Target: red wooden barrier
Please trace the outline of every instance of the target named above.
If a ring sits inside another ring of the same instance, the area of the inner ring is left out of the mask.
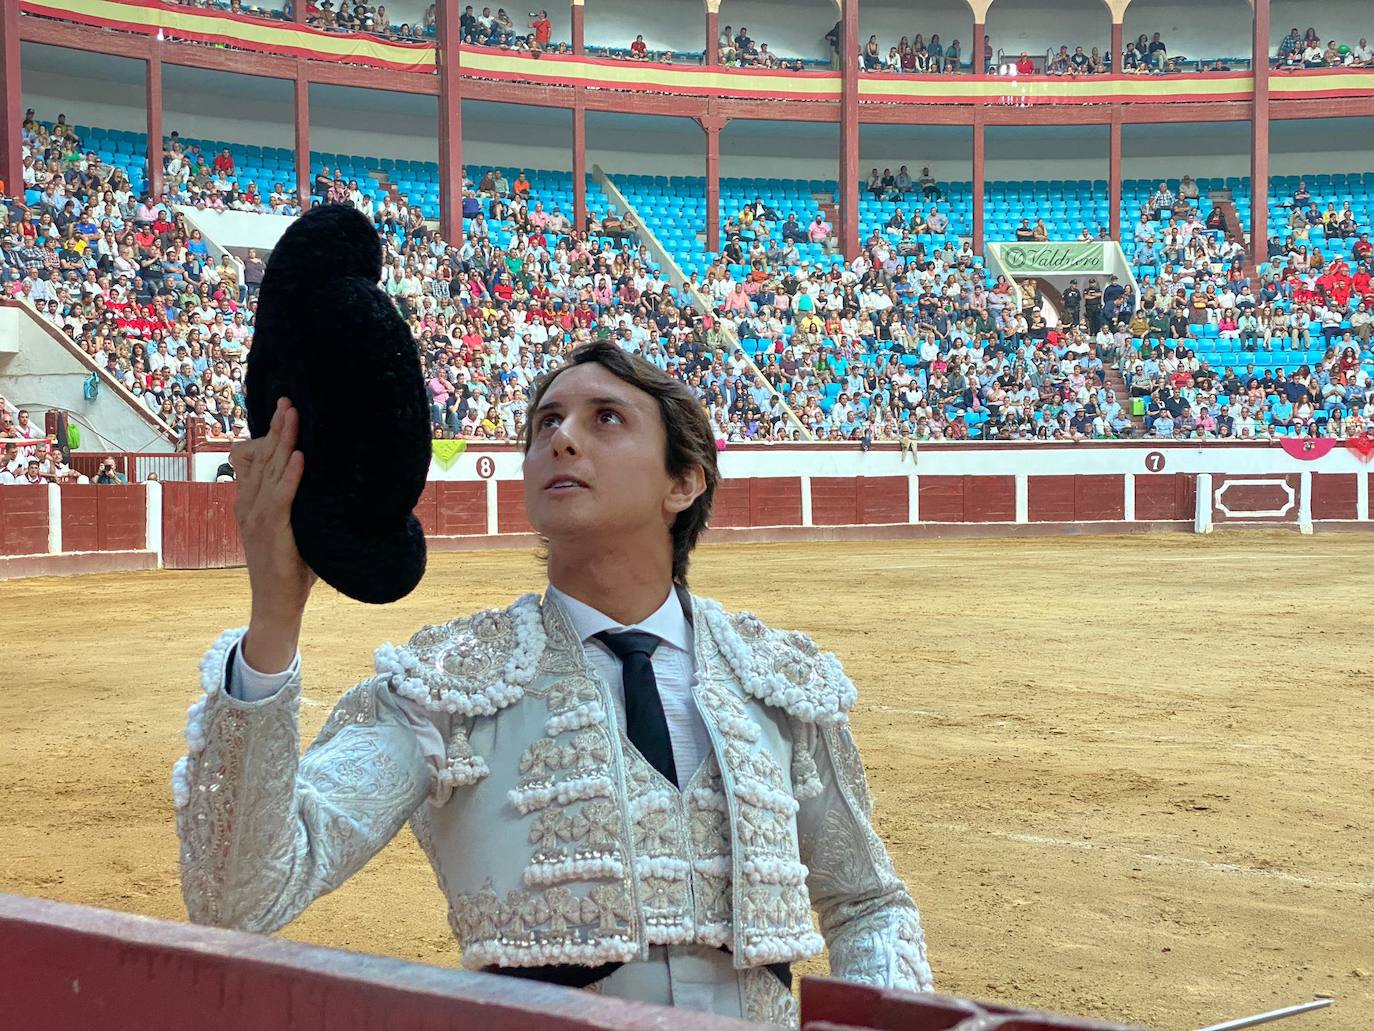
[[[147,500],[144,487],[131,485],[64,484],[59,487],[61,494],[62,552],[140,550],[146,547]]]
[[[487,487],[485,481],[470,482],[442,481],[437,484],[435,535],[444,536],[486,534],[488,530],[487,507]],[[523,494],[522,489],[519,500],[520,519],[524,519]],[[498,523],[501,517],[498,493]]]
[[[1312,516],[1314,520],[1352,520],[1357,518],[1357,481],[1360,474],[1334,474],[1316,472],[1312,478]]]
[[[48,551],[49,507],[47,486],[7,486],[0,487],[0,555],[20,555],[43,554]]]
[[[1196,493],[1196,475],[1183,473],[1165,474],[1137,474],[1135,478],[1135,492],[1136,518],[1140,521],[1192,521],[1195,515]]]
[[[1019,1010],[1004,1006],[929,994],[919,994],[850,983],[832,979],[807,977],[801,983],[802,1026],[809,1031],[852,1031],[857,1028],[885,1031],[1072,1031],[1131,1031],[1125,1026],[1076,1017]]]
[[[1015,478],[1011,476],[921,476],[919,480],[919,517],[921,522],[1013,522],[1015,518]]]
[[[750,488],[748,479],[727,479],[720,482],[715,493],[710,522],[710,526],[720,528],[737,528],[750,526]]]
[[[304,1028],[346,1028],[350,1031],[486,1031],[662,1031],[762,1031],[756,1024],[610,999],[580,990],[295,944],[265,937],[180,924],[39,900],[0,895],[0,1011],[5,1029],[41,1031],[117,1031],[300,1031]]]
[[[623,1001],[575,989],[297,944],[283,940],[0,894],[0,986],[5,1028],[62,1031],[137,1029],[141,1031],[300,1031],[304,1028],[346,1028],[350,1031],[664,1031],[764,1031],[761,1025],[694,1012]],[[1117,1025],[809,977],[801,985],[802,1025],[809,1029],[882,1029],[888,1031],[1129,1031]]]
[[[221,568],[243,564],[244,558],[234,513],[236,485],[227,483],[168,482],[163,484],[163,564],[169,568]]]
[[[1027,480],[1027,517],[1030,522],[1077,522],[1103,520],[1120,520],[1124,518],[1124,476],[1119,474],[1101,475],[1060,475],[1030,476]]]
[[[862,477],[857,478],[858,524],[880,524],[907,523],[910,518],[909,509],[910,505],[908,479],[904,476]]]
[[[497,529],[499,533],[532,533],[534,528],[530,525],[525,509],[523,481],[518,480],[512,481],[503,480],[497,482]],[[485,500],[483,506],[482,532],[486,531]]]
[[[749,478],[749,513],[751,526],[800,526],[802,521],[801,477],[783,477],[761,478]]]

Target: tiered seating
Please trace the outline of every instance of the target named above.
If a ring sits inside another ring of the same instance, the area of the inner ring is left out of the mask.
[[[705,251],[704,244],[706,186],[704,177],[655,177],[639,175],[615,175],[615,182],[649,227],[687,274],[702,273],[716,256]],[[723,178],[721,182],[720,214],[723,222],[758,197],[784,217],[795,212],[803,225],[808,224],[819,209],[813,194],[834,194],[838,188],[836,181],[785,179]],[[827,264],[841,260],[821,246],[807,242],[798,245],[802,260],[808,264],[819,262]]]
[[[985,192],[985,239],[992,242],[1011,241],[1022,219],[1029,218],[1033,226],[1037,217],[1043,218],[1051,240],[1076,240],[1085,226],[1095,237],[1098,226],[1106,226],[1109,221],[1109,188],[1107,180],[1030,180],[989,182]]]
[[[1289,235],[1288,223],[1293,195],[1300,181],[1305,181],[1319,212],[1325,212],[1329,203],[1334,203],[1338,212],[1349,201],[1360,229],[1369,230],[1374,209],[1374,172],[1353,172],[1304,176],[1276,176],[1270,178],[1269,201],[1269,232],[1283,240]],[[1320,248],[1327,258],[1339,256],[1349,259],[1354,240],[1329,237],[1321,225],[1309,228],[1309,248]]]

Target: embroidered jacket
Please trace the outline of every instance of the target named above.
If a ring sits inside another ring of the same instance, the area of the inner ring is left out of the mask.
[[[713,750],[681,791],[660,776],[618,730],[609,689],[592,669],[562,607],[529,594],[510,606],[420,630],[405,648],[384,645],[376,652],[376,674],[345,694],[304,756],[298,754],[299,677],[263,702],[243,703],[225,691],[226,660],[243,630],[227,631],[201,665],[203,696],[188,713],[187,752],[173,774],[184,900],[193,921],[262,932],[277,930],[365,865],[409,820],[448,900],[450,921],[469,967],[624,962],[647,958],[649,946],[688,943],[727,947],[737,969],[802,960],[828,946],[833,975],[871,984],[930,990],[931,978],[918,911],[870,823],[871,802],[846,715],[856,692],[835,658],[802,634],[773,631],[750,613],[727,614],[714,602],[692,597],[698,704],[710,734]],[[444,743],[441,754],[422,746],[415,713],[433,723]]]

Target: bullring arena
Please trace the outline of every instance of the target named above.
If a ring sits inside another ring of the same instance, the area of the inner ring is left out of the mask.
[[[796,965],[802,1028],[900,1031],[1237,1031],[1268,1010],[1283,1028],[1374,1031],[1374,670],[1367,623],[1374,437],[1374,24],[1364,0],[572,0],[553,11],[468,12],[455,0],[340,3],[297,0],[0,0],[0,798],[0,1031],[297,1031],[301,1028],[728,1031],[762,1025],[464,971],[433,869],[409,831],[275,936],[188,924],[171,781],[207,646],[250,612],[229,448],[248,437],[244,380],[267,259],[297,214],[323,203],[352,205],[373,222],[385,256],[381,285],[416,338],[435,442],[415,514],[429,543],[428,575],[399,603],[367,607],[319,585],[304,615],[301,735],[308,742],[344,691],[370,673],[377,645],[545,586],[544,554],[525,508],[520,441],[536,382],[580,343],[610,339],[687,384],[715,432],[722,482],[690,575],[693,592],[814,637],[858,685],[851,721],[874,801],[874,826],[920,909],[938,996],[831,980],[825,955]],[[389,437],[358,381],[356,433],[323,446],[377,454]]]

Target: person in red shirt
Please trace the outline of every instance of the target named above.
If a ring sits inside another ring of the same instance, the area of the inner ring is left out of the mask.
[[[533,36],[533,48],[541,51],[547,48],[551,35],[551,23],[546,10],[541,10],[538,15],[529,22],[529,26],[532,30]]]
[[[648,60],[648,50],[647,45],[642,34],[636,36],[636,39],[631,43],[629,48],[631,59],[644,61]]]
[[[218,173],[222,173],[232,176],[235,169],[234,162],[229,150],[225,148],[216,157],[213,164],[214,170]]]
[[[1016,63],[1016,70],[1019,75],[1033,74],[1035,70],[1033,62],[1026,51],[1022,51]]]
[[[1352,247],[1352,255],[1356,264],[1374,259],[1374,243],[1370,243],[1368,232],[1362,232],[1359,239]]]

